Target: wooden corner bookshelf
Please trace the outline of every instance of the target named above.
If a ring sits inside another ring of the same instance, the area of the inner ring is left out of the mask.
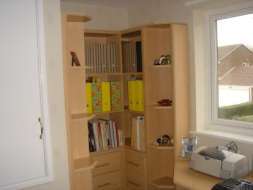
[[[85,189],[89,190],[116,189],[142,190],[151,189],[171,189],[175,187],[173,182],[174,170],[174,161],[180,152],[180,139],[188,133],[188,88],[187,83],[188,79],[187,56],[187,30],[185,25],[177,24],[153,25],[122,31],[84,30],[83,17],[73,16],[69,17],[65,15],[63,18],[65,55],[64,60],[64,71],[67,131],[68,136],[71,185],[71,190],[80,190]],[[168,134],[172,142],[168,145],[157,145],[157,138]],[[70,52],[74,52],[79,60],[80,65],[74,63]],[[163,61],[167,54],[172,60]]]

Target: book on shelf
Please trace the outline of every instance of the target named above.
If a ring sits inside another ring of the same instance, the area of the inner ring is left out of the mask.
[[[142,72],[142,45],[141,41],[126,41],[122,43],[122,48],[123,66],[123,71],[126,72]]]
[[[85,88],[86,94],[86,103],[87,113],[94,113],[109,112],[114,111],[112,112],[117,112],[122,110],[122,105],[121,98],[122,100],[121,83],[118,81],[104,81],[102,82],[98,81],[95,81],[91,82],[86,82]]]
[[[128,98],[129,110],[133,111],[134,109],[135,94],[134,89],[134,82],[135,81],[132,80],[128,81]]]
[[[136,63],[137,68],[137,72],[142,72],[142,43],[141,41],[137,41],[136,44],[136,59],[137,65]]]
[[[120,72],[120,60],[119,62],[120,56],[120,50],[119,41],[115,40],[106,40],[102,39],[85,37],[85,62],[87,69],[88,72],[95,73],[104,73],[108,72],[112,73],[116,72]]]
[[[86,105],[87,113],[91,113],[93,112],[92,101],[92,83],[88,82],[86,84]]]
[[[102,97],[101,86],[101,82],[97,81],[98,82],[92,82],[92,100],[93,104],[92,102],[93,111],[96,112],[102,112]]]
[[[95,120],[90,120],[88,123],[88,130],[89,136],[88,134],[89,140],[89,148],[90,152],[95,152],[104,151],[121,146],[124,144],[123,139],[123,134],[121,130],[117,127],[116,122],[112,120],[100,119],[93,119]]]
[[[131,147],[137,150],[144,151],[145,151],[145,139],[144,122],[144,116],[136,116],[138,117],[133,117],[132,120],[131,137]]]
[[[120,111],[122,110],[121,99],[121,86],[119,81],[112,81],[110,82],[111,86],[111,107],[112,111]]]
[[[131,80],[129,81],[128,82],[128,96],[129,110],[132,111],[136,111],[140,112],[144,111],[144,97],[143,81],[141,80]]]
[[[141,80],[136,80],[134,85],[134,89],[136,93],[136,101],[135,99],[136,103],[135,101],[136,106],[135,107],[135,111],[139,111],[140,112],[144,111],[144,96],[143,92],[144,94],[143,81]]]
[[[110,82],[102,82],[101,86],[103,87],[101,87],[102,93],[102,111],[105,112],[110,112],[111,110],[111,99],[110,86]]]

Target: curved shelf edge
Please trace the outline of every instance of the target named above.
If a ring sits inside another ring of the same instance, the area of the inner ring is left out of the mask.
[[[153,105],[154,109],[167,110],[169,110],[173,109],[173,108],[172,104],[171,106],[166,106],[154,105],[154,107]]]
[[[79,113],[72,113],[71,115],[71,119],[85,119],[89,120],[94,118],[95,116],[95,114],[86,113],[82,112],[84,113],[81,112]]]
[[[172,65],[171,64],[168,64],[164,65],[153,65],[153,68],[172,68]]]
[[[151,144],[147,147],[154,149],[163,150],[174,150],[174,146],[162,146]]]
[[[91,157],[83,157],[85,158],[76,159],[74,162],[74,172],[81,172],[94,169],[96,167],[97,163],[96,161],[93,161],[89,158]]]
[[[87,22],[91,20],[91,18],[87,16],[78,15],[74,15],[70,14],[71,15],[67,15],[67,21],[70,22]]]
[[[109,112],[101,112],[97,113],[99,112],[92,113],[78,112],[74,113],[76,112],[71,113],[71,119],[85,119],[89,120],[92,119],[98,115],[110,114],[123,113],[123,111],[111,111]]]

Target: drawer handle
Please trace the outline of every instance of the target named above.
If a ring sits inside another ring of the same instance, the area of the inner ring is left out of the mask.
[[[103,184],[98,186],[98,188],[102,188],[108,186],[110,186],[112,184],[108,182],[109,183],[105,183]]]
[[[97,168],[101,168],[106,167],[110,165],[110,163],[103,163],[105,164],[100,164],[95,167]]]
[[[136,187],[140,187],[140,185],[136,183],[129,180],[128,179],[128,183]]]
[[[127,163],[136,167],[139,167],[140,165],[131,161],[127,161],[129,162]]]

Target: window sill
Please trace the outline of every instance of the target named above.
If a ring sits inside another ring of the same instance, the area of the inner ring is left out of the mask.
[[[237,141],[239,142],[253,145],[253,132],[250,133],[252,134],[247,133],[247,135],[243,134],[234,133],[220,130],[220,131],[212,129],[204,129],[206,130],[194,131],[190,131],[190,134],[195,135],[199,135],[212,137],[219,138],[225,140],[232,140]]]

